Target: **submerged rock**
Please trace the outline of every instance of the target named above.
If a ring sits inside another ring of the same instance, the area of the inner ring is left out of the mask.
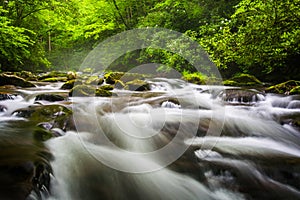
[[[0,86],[11,85],[22,87],[34,87],[36,86],[28,81],[24,80],[24,79],[14,75],[0,74]]]
[[[18,96],[15,94],[13,94],[0,92],[0,101],[5,100],[13,100]]]

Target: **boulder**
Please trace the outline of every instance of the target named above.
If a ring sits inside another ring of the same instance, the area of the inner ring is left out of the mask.
[[[232,89],[227,89],[223,91],[219,94],[219,97],[228,104],[239,105],[251,105],[256,102],[265,100],[265,97],[263,93],[253,89],[245,89],[236,88]]]
[[[55,94],[39,94],[41,95],[37,95],[35,99],[35,101],[46,100],[44,101],[54,102],[59,101],[63,101],[66,99],[63,96]]]
[[[133,91],[146,91],[150,90],[150,84],[142,80],[136,79],[135,80],[127,82],[125,85],[125,89],[127,89]]]
[[[291,80],[278,84],[271,86],[266,89],[266,92],[270,93],[285,94],[299,94],[299,91],[300,81]]]
[[[263,85],[261,81],[258,80],[255,76],[248,74],[239,74],[227,80],[223,81],[223,84],[227,86],[240,86],[238,87],[247,86],[261,86]]]
[[[70,96],[74,96],[72,97],[77,96],[86,97],[91,96],[95,96],[96,90],[96,88],[95,87],[90,85],[86,85],[82,84],[83,85],[77,85],[70,90],[69,95]]]
[[[24,80],[24,79],[14,75],[0,74],[0,86],[11,85],[17,86],[20,87],[34,87],[36,86],[28,81]]]

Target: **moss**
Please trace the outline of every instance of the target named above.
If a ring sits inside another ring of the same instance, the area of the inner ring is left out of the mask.
[[[261,81],[258,80],[255,76],[248,74],[238,74],[231,78],[231,79],[223,81],[223,84],[229,86],[261,86],[263,85]]]
[[[88,77],[88,78],[85,83],[89,85],[97,85],[98,83],[98,76],[92,76]]]
[[[108,97],[112,96],[112,92],[109,90],[99,88],[98,90],[97,88],[95,95],[101,97]]]
[[[127,82],[125,86],[125,89],[133,91],[146,91],[150,90],[150,86],[149,83],[148,83],[142,80],[136,79],[135,80]]]
[[[69,96],[80,96],[84,97],[91,96],[95,95],[96,89],[95,87],[88,85],[77,85],[71,89],[69,93]]]
[[[61,87],[61,89],[72,89],[73,88],[75,83],[75,79],[71,80],[70,80],[64,83]]]
[[[104,85],[100,87],[100,89],[107,90],[112,90],[115,88],[111,85]]]
[[[38,76],[38,80],[43,80],[48,78],[63,77],[67,79],[68,73],[65,72],[53,71],[51,72],[50,72],[43,74],[39,77]]]
[[[294,87],[294,88],[290,90],[289,94],[293,95],[296,94],[300,94],[300,86],[298,86]]]
[[[187,72],[183,72],[183,74],[182,79],[188,82],[200,85],[206,84],[207,77],[198,72],[192,73]]]
[[[266,92],[272,93],[283,94],[296,94],[297,90],[298,90],[299,93],[299,87],[298,89],[296,88],[300,86],[300,81],[291,80],[278,84],[271,86],[266,89]]]
[[[142,80],[149,76],[142,74],[134,73],[116,72],[109,72],[104,75],[104,78],[107,84],[114,84],[119,80],[120,80],[125,83],[137,79],[138,79]]]
[[[40,81],[45,82],[66,82],[68,79],[65,77],[53,77],[49,78],[46,78]]]
[[[115,83],[114,87],[118,89],[122,89],[126,86],[125,85],[121,80],[117,80]]]

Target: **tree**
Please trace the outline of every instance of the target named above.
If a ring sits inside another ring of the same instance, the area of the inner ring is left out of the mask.
[[[201,42],[208,50],[218,65],[223,68],[237,66],[244,72],[260,75],[264,77],[268,76],[271,79],[279,81],[288,78],[297,78],[299,71],[296,63],[299,63],[300,47],[300,31],[299,27],[300,21],[299,0],[289,0],[285,1],[275,0],[244,0],[238,4],[236,12],[231,17],[231,19],[217,25],[214,33],[204,37]]]

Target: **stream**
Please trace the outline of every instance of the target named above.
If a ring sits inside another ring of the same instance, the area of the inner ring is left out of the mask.
[[[62,83],[40,84],[35,88],[21,89],[15,88],[1,89],[14,95],[0,102],[0,146],[0,199],[84,200],[103,199],[153,199],[188,200],[197,199],[202,200],[218,199],[222,200],[263,199],[300,199],[300,96],[294,95],[287,96],[263,93],[258,90],[219,86],[195,85],[176,79],[157,78],[148,80],[152,90],[143,92],[114,89],[112,97],[68,97],[68,91],[60,89]],[[61,101],[52,101],[36,98],[42,94],[55,94],[66,98]]]

